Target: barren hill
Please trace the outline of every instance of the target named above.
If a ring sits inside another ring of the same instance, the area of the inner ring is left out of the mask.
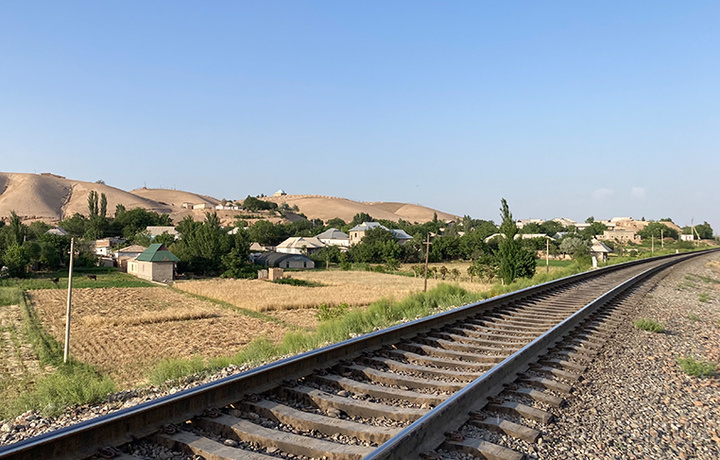
[[[264,200],[279,203],[286,203],[290,206],[297,206],[301,212],[311,219],[318,218],[326,221],[335,217],[339,217],[348,223],[356,214],[364,212],[377,219],[383,219],[395,221],[401,219],[413,222],[426,222],[432,220],[436,212],[439,220],[457,220],[457,216],[418,205],[390,202],[356,202],[348,199],[316,195],[286,195],[282,196],[262,198]]]
[[[213,209],[220,201],[212,197],[184,191],[163,189],[137,189],[129,192],[103,184],[73,180],[52,174],[0,173],[0,219],[7,219],[12,211],[16,212],[23,221],[41,220],[52,224],[75,213],[88,214],[87,198],[90,191],[106,195],[108,216],[114,216],[116,205],[121,204],[128,210],[138,207],[157,212],[169,214],[175,223],[190,215],[196,220],[204,219],[206,211]],[[394,220],[403,219],[412,222],[423,222],[431,220],[435,212],[440,220],[453,220],[456,216],[418,205],[386,202],[358,202],[342,198],[314,195],[287,195],[279,197],[262,198],[277,203],[286,203],[290,206],[295,206],[310,219],[318,218],[326,221],[336,216],[348,222],[357,214],[364,212],[378,219]],[[247,213],[235,210],[222,210],[217,213],[225,225],[233,224],[236,215]],[[182,207],[183,203],[204,204],[206,209],[187,209]],[[258,215],[273,221],[283,220],[276,216]]]
[[[88,205],[87,200],[89,192],[93,190],[106,195],[108,215],[113,216],[117,204],[122,204],[129,209],[140,207],[159,212],[171,212],[170,208],[154,201],[146,199],[107,185],[67,179],[63,177],[49,174],[0,173],[0,218],[6,218],[14,210],[24,221],[37,220],[55,222],[67,216],[71,216],[75,213],[87,214]]]

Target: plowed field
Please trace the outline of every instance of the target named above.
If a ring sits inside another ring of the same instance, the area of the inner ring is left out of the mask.
[[[180,358],[197,356],[210,357],[232,355],[254,338],[264,335],[273,340],[280,340],[287,329],[274,323],[262,321],[163,287],[143,288],[78,289],[73,291],[73,303],[71,341],[71,357],[97,366],[122,384],[134,385],[143,381],[143,368],[166,357]],[[66,292],[62,290],[37,290],[28,292],[46,330],[60,343],[64,342],[66,298]]]
[[[223,301],[241,308],[256,311],[286,310],[310,308],[315,308],[323,304],[338,305],[345,303],[351,306],[365,306],[384,297],[392,297],[400,299],[413,292],[422,291],[424,282],[422,278],[358,271],[329,271],[317,270],[313,271],[285,273],[290,277],[319,283],[323,286],[315,287],[295,286],[259,280],[236,280],[220,279],[176,282],[174,287],[188,292]],[[488,289],[490,285],[479,283],[459,282],[460,286],[470,291],[480,291]],[[428,289],[432,289],[442,282],[449,283],[453,281],[428,279]]]

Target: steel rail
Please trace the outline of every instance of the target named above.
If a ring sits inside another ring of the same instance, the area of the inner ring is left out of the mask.
[[[272,388],[283,380],[303,377],[313,370],[332,366],[349,357],[390,344],[436,327],[461,320],[493,308],[557,289],[574,283],[633,266],[667,258],[678,258],[678,254],[623,263],[581,273],[460,307],[431,316],[395,326],[297,355],[190,389],[28,439],[0,448],[0,460],[31,460],[41,458],[74,459],[92,456],[101,448],[109,445],[116,446],[148,436],[170,423],[181,423],[202,413],[209,408],[219,408],[237,401],[245,394],[262,392]],[[699,255],[708,251],[699,251],[690,254]]]
[[[673,265],[700,254],[694,253],[689,256],[672,259],[662,264],[648,269],[608,291],[585,306],[516,352],[488,371],[380,446],[362,460],[405,460],[419,457],[421,453],[437,449],[444,441],[446,432],[459,429],[469,418],[469,412],[482,410],[489,398],[499,394],[505,386],[515,380],[519,373],[523,372],[529,364],[553,347],[591,315],[623,293],[660,271]]]

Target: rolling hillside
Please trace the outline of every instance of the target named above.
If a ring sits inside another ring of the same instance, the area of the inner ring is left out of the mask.
[[[201,209],[184,209],[182,203],[205,204],[208,209],[220,203],[218,199],[200,194],[178,190],[138,188],[129,192],[108,185],[74,180],[50,174],[0,173],[0,219],[7,220],[13,210],[25,221],[39,220],[53,223],[77,213],[87,215],[87,197],[91,190],[106,194],[108,215],[113,217],[117,203],[128,209],[139,207],[160,213],[168,213],[175,223],[188,215],[197,220],[203,219],[206,211]],[[326,221],[336,216],[349,222],[355,214],[365,212],[377,219],[397,220],[402,219],[412,222],[424,222],[432,219],[435,212],[441,220],[456,220],[456,216],[419,205],[389,202],[359,202],[341,198],[316,195],[288,195],[279,197],[268,197],[263,200],[295,206],[310,219],[318,218]],[[230,224],[241,211],[224,210],[217,213],[225,224]],[[246,191],[237,196],[247,196]]]

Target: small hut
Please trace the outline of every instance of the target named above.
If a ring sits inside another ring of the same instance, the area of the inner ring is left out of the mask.
[[[128,262],[128,273],[143,279],[168,284],[173,284],[176,263],[179,262],[179,258],[173,254],[162,244],[154,243],[139,255]]]

